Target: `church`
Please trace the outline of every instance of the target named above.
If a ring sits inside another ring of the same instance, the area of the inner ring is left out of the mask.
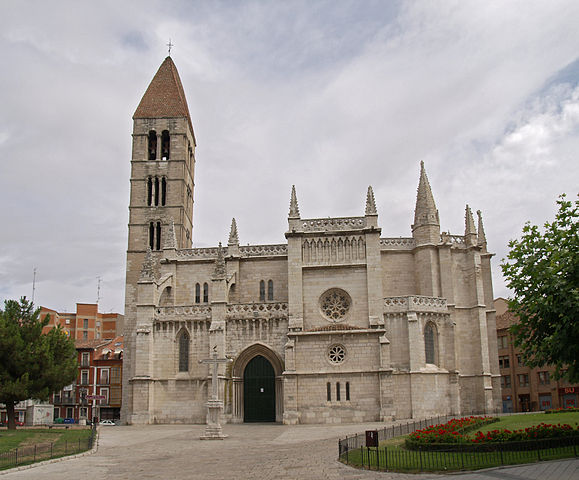
[[[285,244],[241,246],[234,218],[227,241],[210,248],[192,248],[193,207],[196,140],[183,86],[171,56],[164,59],[133,115],[128,244],[126,271],[125,343],[122,420],[129,424],[174,423],[205,423],[213,375],[205,361],[213,353],[231,360],[218,365],[217,391],[224,404],[222,422],[274,422],[296,424],[382,421],[449,414],[462,415],[500,412],[501,395],[490,259],[480,211],[476,224],[471,209],[466,205],[464,236],[441,232],[439,215],[425,169],[421,162],[411,237],[382,237],[372,188],[360,193],[360,217],[301,218],[298,198],[299,188],[288,185],[289,209]]]

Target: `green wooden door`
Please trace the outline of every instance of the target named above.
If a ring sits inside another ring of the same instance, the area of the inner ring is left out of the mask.
[[[244,371],[244,422],[275,422],[275,375],[273,367],[268,360],[261,356],[255,356],[247,365]]]

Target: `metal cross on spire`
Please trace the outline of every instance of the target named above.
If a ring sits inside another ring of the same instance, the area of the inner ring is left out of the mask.
[[[169,43],[165,45],[169,46],[168,47],[168,53],[170,57],[171,52],[171,48],[176,45],[174,44],[172,44],[171,39],[169,39]]]

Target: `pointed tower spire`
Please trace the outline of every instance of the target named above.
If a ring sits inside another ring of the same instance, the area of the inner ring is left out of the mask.
[[[147,248],[147,249],[144,261],[142,267],[139,280],[147,282],[148,281],[154,281],[155,279],[153,264],[153,257],[151,247]]]
[[[373,190],[371,186],[369,186],[367,192],[366,204],[365,213],[366,216],[375,215],[377,215],[377,211],[375,201]]]
[[[296,192],[295,189],[295,185],[292,185],[292,187],[290,203],[289,218],[292,219],[299,219],[300,215]]]
[[[215,268],[213,274],[213,279],[222,279],[226,277],[226,268],[222,245],[220,241],[217,251],[217,258],[215,264]]]
[[[424,161],[420,161],[420,178],[417,193],[417,198],[416,202],[414,223],[412,226],[413,236],[419,244],[426,243],[438,244],[440,240],[440,227],[439,216],[429,182],[424,165]]]
[[[239,245],[239,243],[238,232],[235,218],[232,218],[231,227],[229,236],[228,245]]]
[[[487,243],[486,235],[484,229],[483,223],[482,214],[480,210],[477,210],[478,222],[478,244],[482,247],[484,251],[486,251]]]
[[[171,217],[167,234],[165,239],[164,248],[165,249],[176,249],[177,245],[175,230],[174,220],[173,217]]]
[[[467,246],[471,246],[476,245],[478,240],[472,212],[468,204],[467,203],[465,211],[465,241]]]
[[[143,118],[171,118],[186,117],[192,132],[193,128],[183,87],[176,67],[171,57],[167,56],[150,83],[137,108],[132,119]]]

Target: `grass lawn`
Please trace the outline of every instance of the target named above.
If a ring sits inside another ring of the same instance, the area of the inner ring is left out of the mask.
[[[91,428],[76,428],[72,429],[58,428],[30,428],[24,428],[15,430],[0,430],[0,470],[19,465],[80,452],[88,449],[91,432]]]
[[[348,452],[348,463],[353,465],[376,468],[398,471],[414,472],[419,471],[439,471],[472,470],[502,465],[527,463],[536,461],[572,457],[579,448],[571,446],[562,448],[537,451],[509,452],[480,452],[474,453],[411,451],[404,448],[405,435],[380,442],[379,452],[372,448],[369,453],[366,449],[359,449]],[[549,424],[566,423],[572,426],[579,425],[579,412],[546,415],[542,414],[516,415],[501,417],[501,421],[480,427],[481,432],[505,428],[512,430],[522,429],[542,422]],[[468,437],[474,437],[478,430],[468,432]]]

